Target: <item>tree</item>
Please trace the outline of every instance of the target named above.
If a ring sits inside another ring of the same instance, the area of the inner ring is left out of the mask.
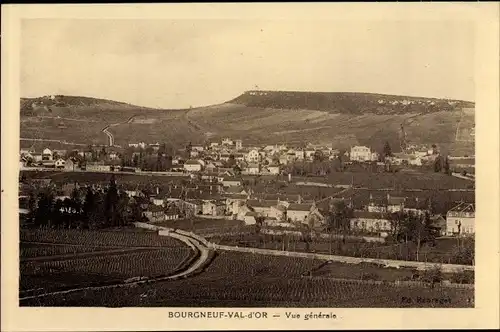
[[[44,227],[49,226],[51,222],[51,218],[53,217],[53,210],[54,194],[50,188],[46,188],[46,189],[39,193],[38,198],[37,208],[35,214],[35,224],[39,227]]]
[[[434,172],[438,173],[442,171],[442,158],[443,157],[439,156],[435,158],[433,168],[434,166]]]
[[[242,171],[240,167],[238,165],[234,165],[233,170],[236,176],[237,176],[241,175],[241,171]]]
[[[230,154],[227,163],[226,162],[227,167],[234,167],[236,164],[235,156],[232,154]]]
[[[444,163],[443,168],[444,172],[448,175],[451,175],[449,161],[449,159],[447,155],[444,160]]]
[[[322,151],[320,150],[316,150],[313,156],[313,161],[316,162],[320,162],[324,160],[324,155]]]
[[[390,145],[388,141],[386,141],[383,148],[383,155],[385,157],[383,158],[388,157],[392,156],[392,151]]]

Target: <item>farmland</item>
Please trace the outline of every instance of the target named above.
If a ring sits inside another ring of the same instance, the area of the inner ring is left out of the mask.
[[[141,141],[154,142],[168,141],[175,145],[181,145],[188,141],[201,144],[208,138],[217,139],[226,136],[237,136],[249,144],[273,144],[285,142],[296,144],[306,141],[333,144],[339,147],[348,147],[358,144],[366,145],[378,150],[386,139],[393,146],[399,146],[398,135],[400,124],[408,120],[407,131],[412,142],[426,144],[438,143],[444,152],[473,153],[474,143],[455,141],[455,134],[458,123],[465,128],[474,125],[474,114],[461,112],[462,107],[471,108],[474,103],[460,102],[455,106],[449,106],[445,100],[433,100],[437,105],[429,106],[424,103],[420,106],[387,105],[383,106],[377,104],[378,97],[392,100],[410,97],[339,93],[316,94],[296,92],[276,92],[265,98],[246,93],[228,102],[217,105],[181,110],[170,110],[150,109],[119,103],[88,98],[63,96],[64,102],[60,105],[50,105],[50,111],[42,109],[31,110],[26,106],[21,115],[21,137],[47,138],[78,142],[106,143],[106,136],[100,132],[107,124],[118,124],[110,129],[118,145]],[[70,120],[64,121],[66,128],[60,128],[58,119],[42,119],[41,116],[48,116],[84,120],[79,122]],[[32,100],[24,100],[24,105],[29,105]],[[428,98],[416,98],[420,101],[432,100]],[[133,117],[137,117],[136,121],[127,121]]]
[[[319,265],[319,261],[286,257],[269,257],[242,253],[220,252],[212,263],[204,272],[191,278],[173,281],[153,283],[113,289],[89,289],[67,294],[54,295],[21,301],[21,305],[46,306],[107,306],[112,307],[135,306],[159,306],[188,307],[192,306],[241,307],[421,307],[472,307],[473,290],[436,287],[431,289],[426,287],[398,287],[387,284],[375,287],[370,284],[342,282],[329,278],[308,278],[301,275]],[[403,297],[412,299],[421,298],[433,298],[450,299],[444,303],[401,303]],[[138,271],[135,266],[132,271]],[[156,264],[153,260],[149,264]]]
[[[84,231],[72,230],[21,230],[20,255],[20,292],[25,295],[29,295],[35,292],[47,292],[70,288],[117,283],[121,283],[130,278],[143,277],[151,278],[168,275],[176,270],[193,256],[193,251],[180,241],[169,237],[163,237],[151,232]]]

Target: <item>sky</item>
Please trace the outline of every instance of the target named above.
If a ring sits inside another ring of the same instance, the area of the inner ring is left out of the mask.
[[[248,89],[272,90],[338,92],[364,92],[457,99],[474,101],[474,26],[463,21],[386,21],[283,20],[152,20],[24,19],[21,26],[21,94],[24,98],[55,94],[76,95],[110,99],[148,107],[173,108],[195,107],[222,103],[236,97]]]

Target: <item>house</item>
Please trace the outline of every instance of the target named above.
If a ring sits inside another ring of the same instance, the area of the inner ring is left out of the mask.
[[[314,155],[316,151],[315,149],[307,149],[305,152],[305,159],[312,161],[314,157]]]
[[[353,161],[358,161],[362,162],[367,161],[371,161],[372,159],[372,155],[371,150],[369,147],[363,146],[352,146],[350,152],[350,160]]]
[[[211,142],[210,145],[211,148],[214,148],[219,146],[219,143],[217,142]]]
[[[462,202],[456,206],[448,211],[446,217],[446,231],[447,235],[458,235],[475,234],[475,204]]]
[[[280,165],[273,164],[269,166],[267,166],[267,170],[268,170],[270,174],[275,175],[281,174],[280,173]]]
[[[50,149],[46,148],[45,148],[42,153],[42,160],[52,160],[53,158],[53,153]]]
[[[191,150],[190,152],[190,156],[191,158],[195,158],[199,156],[200,155],[200,151],[198,150]]]
[[[223,140],[222,138],[221,144],[224,145],[232,145],[234,144],[233,140],[232,140],[229,138],[224,138]]]
[[[243,144],[241,139],[239,139],[235,141],[235,146],[236,150],[241,150],[243,148]]]
[[[305,151],[301,149],[297,149],[295,152],[295,156],[297,160],[301,161],[305,159]]]
[[[218,216],[222,216],[225,214],[225,210],[226,206],[224,202],[216,201],[207,201],[203,203],[202,208],[202,215]]]
[[[311,204],[303,203],[293,203],[288,206],[286,213],[287,220],[290,222],[295,222],[308,223],[308,219],[307,219],[311,210],[312,206]]]
[[[442,236],[446,236],[447,234],[447,222],[445,218],[441,215],[440,214],[438,215],[431,216],[431,222],[433,227],[438,230],[439,235]]]
[[[429,204],[424,200],[420,199],[417,197],[413,198],[409,198],[405,199],[403,207],[403,211],[408,213],[408,212],[420,215],[430,211]]]
[[[387,212],[391,213],[398,212],[402,211],[404,207],[405,199],[404,197],[398,197],[390,196],[390,194],[387,194]]]
[[[64,159],[60,158],[56,160],[54,164],[55,168],[60,169],[64,169],[65,167],[65,163],[66,163]]]
[[[260,170],[260,168],[258,164],[252,163],[245,168],[245,172],[249,174],[259,174]]]
[[[185,215],[189,217],[190,216],[202,214],[203,201],[198,199],[188,199],[181,202],[180,205],[183,209]]]
[[[255,225],[257,222],[258,214],[255,212],[250,211],[246,212],[243,219],[246,225]]]
[[[272,207],[276,205],[277,203],[276,201],[258,200],[253,199],[255,200],[249,200],[247,201],[247,205],[255,212],[260,216],[267,217],[271,217],[272,213]]]
[[[224,193],[232,195],[247,195],[250,193],[243,188],[245,187],[239,186],[229,186],[231,187],[227,187],[224,191]]]
[[[360,231],[376,232],[389,231],[391,230],[391,225],[390,221],[386,218],[384,213],[377,212],[361,211],[354,211],[353,217],[350,221],[350,226],[351,230]]]
[[[285,221],[286,219],[286,206],[283,205],[278,203],[279,204],[271,206],[270,213],[270,217],[276,218],[277,221]]]
[[[165,220],[176,220],[180,218],[180,212],[178,208],[174,206],[173,207],[168,209],[164,212],[165,214]]]
[[[105,165],[104,162],[87,162],[86,166],[85,167],[86,171],[101,172],[107,172],[111,171],[111,166],[109,165]]]
[[[232,177],[224,177],[224,178],[222,182],[223,186],[226,187],[236,186],[240,186],[242,185],[242,181],[239,179]]]
[[[387,201],[383,199],[379,198],[373,198],[372,194],[370,194],[370,197],[369,202],[367,206],[367,211],[370,212],[386,213],[387,211]]]
[[[261,155],[257,149],[253,149],[249,151],[246,157],[247,161],[251,163],[258,163],[260,160]]]
[[[73,171],[77,168],[76,161],[75,163],[72,159],[68,158],[65,162],[64,169],[66,171]]]
[[[202,165],[197,160],[189,159],[191,160],[187,160],[184,164],[184,169],[188,172],[198,172],[202,170]]]
[[[159,206],[163,206],[167,197],[166,196],[165,194],[158,194],[153,197],[150,198],[151,201],[154,205]]]
[[[160,222],[165,220],[165,215],[163,207],[162,207],[152,204],[153,205],[149,205],[147,209],[143,213],[144,216],[151,222]]]

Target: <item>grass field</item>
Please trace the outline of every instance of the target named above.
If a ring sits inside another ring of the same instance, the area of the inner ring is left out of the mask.
[[[177,307],[360,307],[472,307],[473,290],[463,289],[415,287],[399,287],[387,285],[374,286],[365,284],[341,282],[326,278],[310,278],[302,277],[303,273],[315,267],[319,262],[314,260],[283,257],[273,257],[239,253],[221,252],[204,272],[191,278],[181,280],[155,283],[117,289],[86,290],[73,293],[50,296],[22,301],[20,306],[97,306],[118,307],[133,306],[156,307],[166,306]],[[445,299],[444,303],[419,303],[417,299]]]

